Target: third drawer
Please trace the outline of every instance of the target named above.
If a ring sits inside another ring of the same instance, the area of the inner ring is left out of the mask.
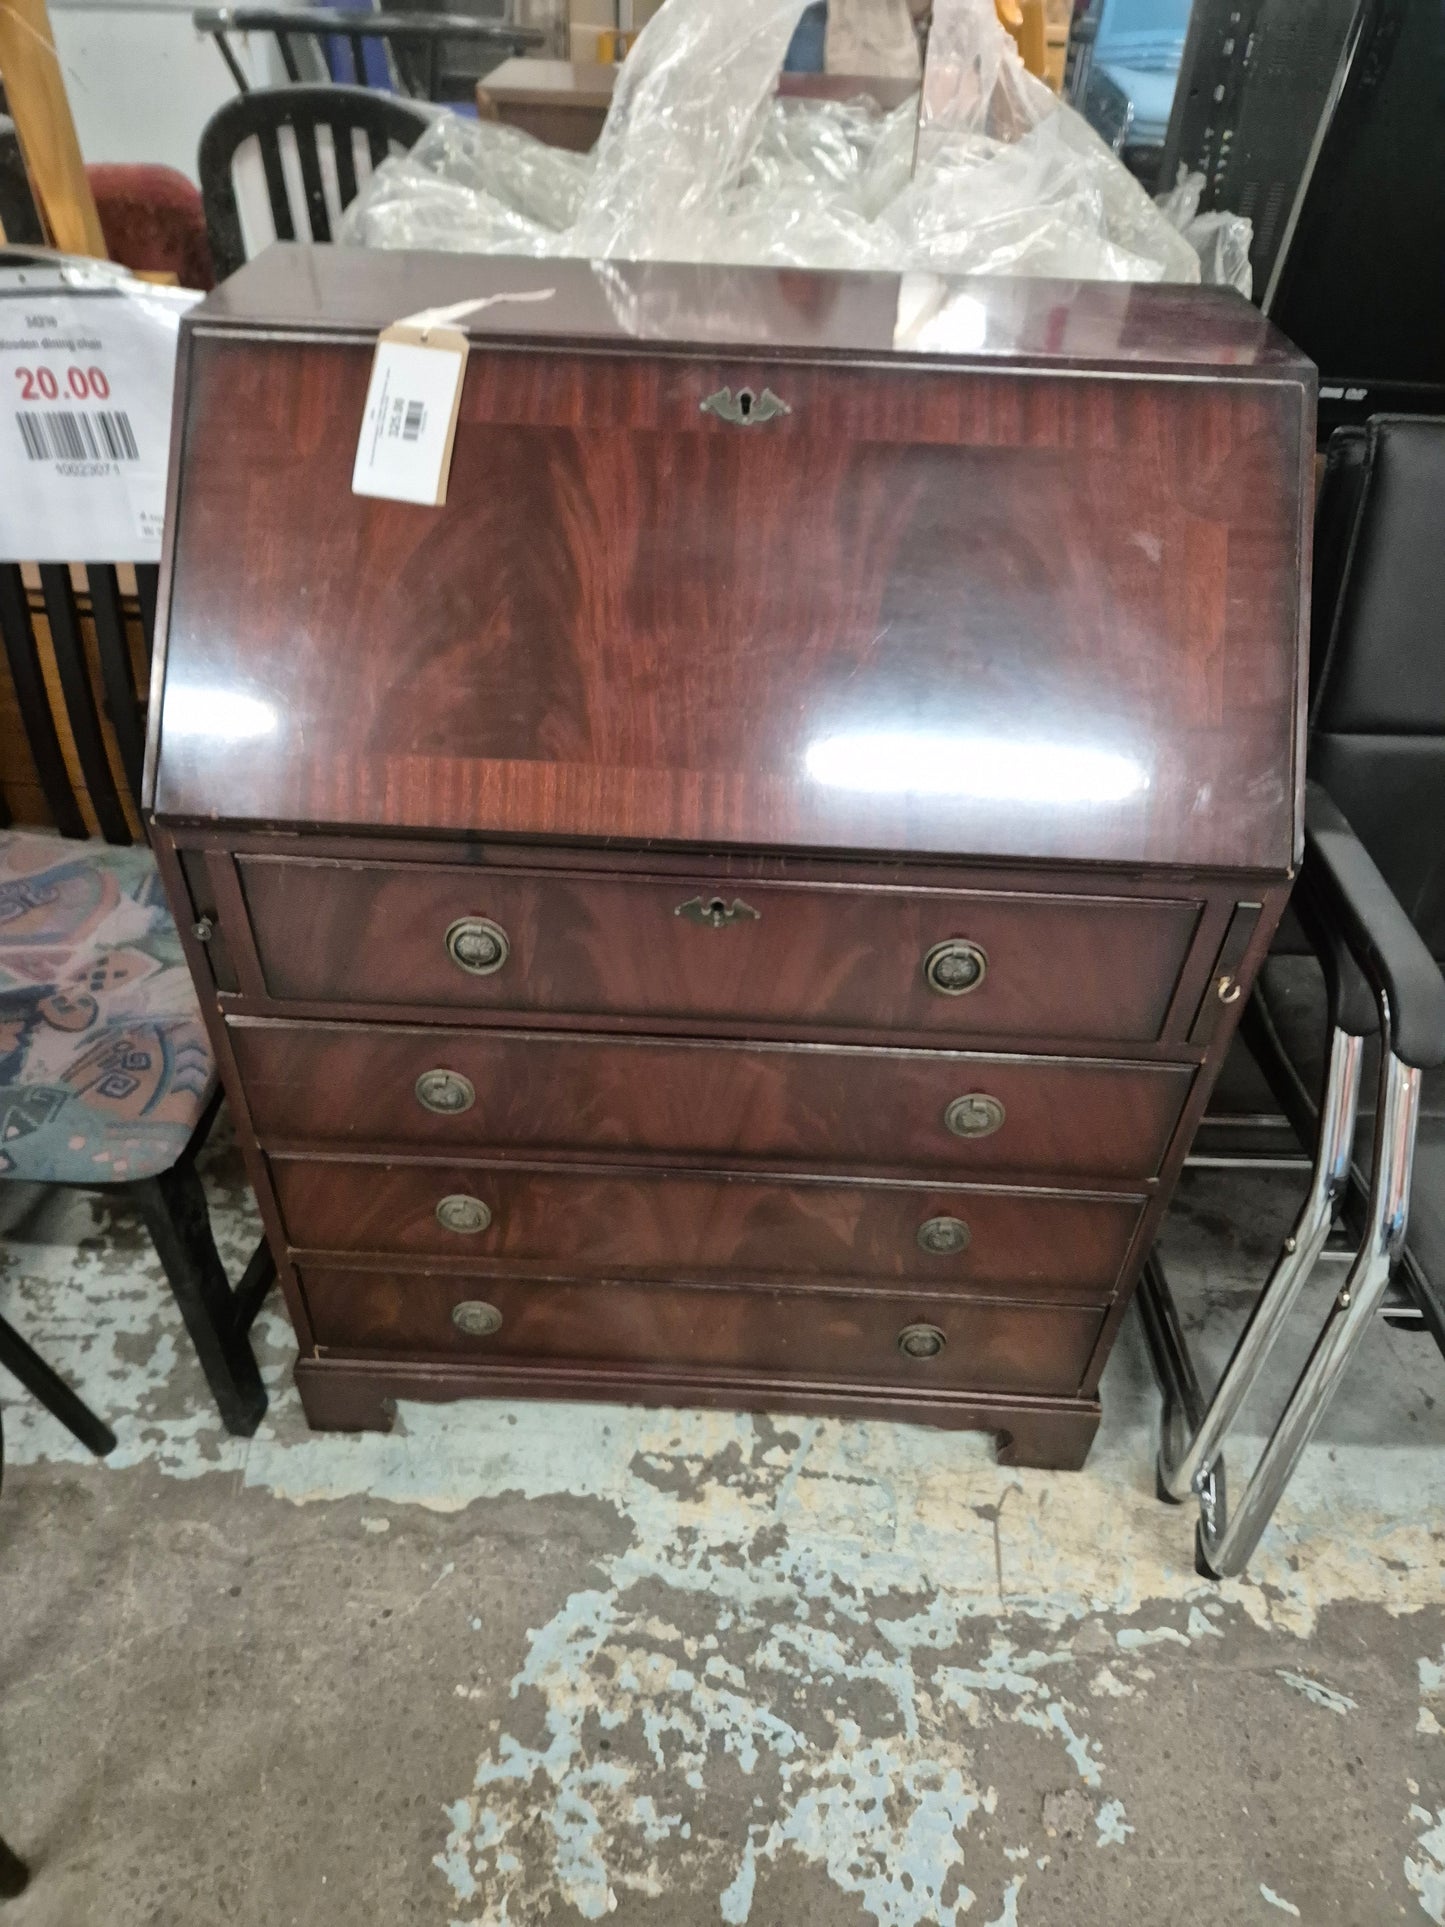
[[[604,1153],[643,1162],[691,1160],[785,1163],[807,1170],[927,1170],[958,1175],[994,1172],[1062,1179],[1092,1176],[1135,1180],[1156,1175],[1191,1085],[1192,1067],[965,1052],[603,1039],[551,1033],[318,1025],[240,1019],[229,1026],[255,1129],[267,1148],[416,1147],[444,1155],[476,1148],[554,1155]]]
[[[1140,1197],[1077,1197],[999,1187],[956,1187],[606,1171],[591,1169],[275,1157],[270,1167],[290,1246],[316,1252],[371,1252],[422,1259],[448,1258],[482,1268],[596,1269],[641,1275],[745,1273],[756,1277],[910,1279],[923,1291],[974,1291],[1106,1303],[1124,1263],[1144,1203]]]

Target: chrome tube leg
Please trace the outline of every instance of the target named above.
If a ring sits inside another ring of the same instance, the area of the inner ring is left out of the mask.
[[[1163,1501],[1179,1504],[1188,1492],[1178,1497],[1165,1485],[1163,1467],[1179,1461],[1204,1419],[1206,1406],[1192,1358],[1157,1252],[1151,1252],[1142,1274],[1136,1301],[1162,1398],[1161,1445],[1156,1473],[1156,1494]],[[1225,1467],[1221,1457],[1199,1474],[1197,1488],[1200,1504],[1212,1520],[1225,1505]]]
[[[1270,1277],[1260,1295],[1202,1419],[1191,1419],[1192,1436],[1185,1437],[1179,1424],[1165,1423],[1159,1457],[1159,1484],[1167,1496],[1180,1501],[1199,1490],[1218,1457],[1230,1427],[1253,1386],[1329,1236],[1335,1210],[1349,1177],[1361,1076],[1363,1040],[1337,1028],[1333,1033],[1321,1116],[1319,1141],[1309,1193]]]
[[[1422,1074],[1387,1053],[1383,1061],[1366,1229],[1360,1250],[1276,1427],[1231,1518],[1201,1519],[1198,1547],[1200,1567],[1219,1579],[1242,1572],[1357,1346],[1378,1310],[1405,1235]]]

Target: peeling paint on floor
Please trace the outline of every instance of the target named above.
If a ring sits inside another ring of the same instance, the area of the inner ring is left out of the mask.
[[[1300,1918],[1300,1909],[1290,1901],[1277,1894],[1270,1886],[1262,1882],[1260,1886],[1260,1893],[1269,1905],[1295,1918]]]
[[[1445,1479],[1434,1399],[1441,1361],[1414,1341],[1381,1332],[1381,1369],[1397,1373],[1392,1405],[1344,1412],[1309,1455],[1246,1579],[1215,1587],[1193,1572],[1190,1518],[1153,1495],[1155,1404],[1136,1334],[1127,1329],[1106,1384],[1106,1426],[1081,1475],[1000,1469],[986,1440],[907,1426],[574,1405],[403,1406],[392,1436],[311,1436],[285,1379],[290,1335],[274,1302],[257,1329],[274,1407],[254,1441],[222,1435],[143,1251],[102,1209],[45,1205],[11,1231],[0,1305],[112,1419],[122,1443],[101,1469],[31,1404],[6,1397],[7,1453],[13,1467],[74,1467],[101,1483],[131,1468],[204,1493],[207,1478],[318,1516],[357,1500],[358,1560],[390,1540],[410,1510],[443,1518],[510,1499],[602,1507],[619,1536],[558,1590],[501,1679],[491,1623],[469,1613],[447,1679],[429,1682],[436,1720],[475,1722],[474,1771],[436,1803],[426,1919],[456,1927],[528,1927],[540,1919],[633,1919],[679,1895],[728,1927],[774,1927],[768,1893],[804,1877],[832,1897],[825,1918],[895,1927],[1048,1927],[1042,1884],[1087,1847],[1102,1879],[1137,1879],[1155,1840],[1137,1810],[1131,1739],[1176,1666],[1225,1679],[1246,1627],[1278,1656],[1251,1678],[1265,1720],[1321,1719],[1319,1745],[1334,1747],[1375,1712],[1310,1658],[1321,1616],[1345,1602],[1400,1618],[1440,1607]],[[1419,1913],[1445,1927],[1445,1809],[1411,1797],[1402,1809],[1394,1877]],[[1182,1228],[1197,1261],[1192,1323],[1217,1353],[1229,1327],[1204,1316],[1220,1284],[1205,1212]],[[1438,1735],[1445,1648],[1435,1643],[1404,1685],[1418,1744]],[[229,1265],[239,1270],[252,1235],[234,1170],[220,1164],[218,1222]],[[432,1597],[467,1581],[454,1561],[429,1572],[408,1609],[430,1619]],[[1249,1886],[1255,1905],[1301,1915],[1260,1867]]]

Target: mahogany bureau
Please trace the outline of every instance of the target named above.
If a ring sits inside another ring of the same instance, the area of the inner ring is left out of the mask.
[[[1014,1463],[1080,1465],[1098,1423],[1097,1380],[1296,864],[1313,370],[1241,299],[1192,289],[471,258],[277,247],[199,305],[184,324],[146,800],[299,1340],[298,1386],[314,1425],[385,1426],[398,1397],[586,1397],[898,1417],[992,1430]],[[403,314],[473,298],[546,291],[475,312],[445,506],[358,498],[349,484],[376,333]]]

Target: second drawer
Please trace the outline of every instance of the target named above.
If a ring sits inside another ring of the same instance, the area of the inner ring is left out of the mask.
[[[733,1045],[473,1030],[453,1031],[235,1020],[229,1026],[255,1128],[268,1150],[312,1143],[326,1148],[412,1146],[444,1154],[474,1147],[521,1151],[788,1163],[808,1169],[920,1169],[943,1172],[1138,1179],[1156,1174],[1193,1078],[1191,1067],[937,1051],[895,1051],[837,1046]]]
[[[531,1266],[671,1276],[725,1271],[762,1277],[907,1278],[924,1290],[1005,1292],[1012,1295],[1104,1303],[1118,1278],[1143,1206],[1140,1198],[1069,1197],[1019,1190],[763,1180],[568,1169],[276,1157],[271,1172],[291,1246],[302,1250],[454,1258],[475,1266]]]

